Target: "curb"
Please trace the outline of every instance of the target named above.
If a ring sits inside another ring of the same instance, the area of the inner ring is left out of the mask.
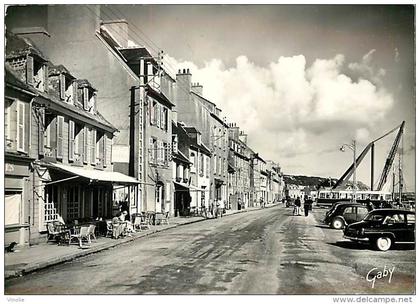
[[[21,269],[13,270],[4,270],[4,276],[5,280],[22,276],[32,272],[50,267],[56,265],[64,263],[81,257],[86,256],[106,250],[120,245],[125,244],[144,237],[158,233],[162,231],[173,229],[177,227],[205,221],[213,218],[200,218],[195,221],[187,222],[183,223],[175,224],[151,231],[147,231],[143,234],[135,235],[130,238],[121,239],[111,243],[107,243],[96,246],[96,247],[63,256],[61,256],[51,259],[48,261],[38,263],[30,264]],[[248,209],[240,210],[236,212],[223,215],[225,216],[229,216],[246,212],[250,212],[264,209],[259,208],[257,209]],[[266,208],[270,208],[280,205],[278,204],[274,204],[266,207]]]

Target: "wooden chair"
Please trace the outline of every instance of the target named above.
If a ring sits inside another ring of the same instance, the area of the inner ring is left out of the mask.
[[[72,240],[75,239],[77,239],[79,243],[80,248],[84,247],[82,246],[83,240],[87,240],[87,241],[90,245],[91,241],[89,231],[89,226],[82,226],[77,232],[77,230],[72,234],[70,234],[69,241],[69,245],[70,245]]]
[[[142,227],[144,227],[148,229],[150,229],[149,221],[145,215],[137,215],[134,220],[134,224],[133,224],[135,229],[139,229],[141,232]]]

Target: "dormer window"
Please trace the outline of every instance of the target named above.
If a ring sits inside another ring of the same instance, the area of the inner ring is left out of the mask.
[[[27,83],[32,85],[33,87],[42,92],[46,92],[48,85],[48,68],[46,64],[38,59],[28,54],[27,61],[27,68],[26,75]]]
[[[201,135],[200,133],[197,133],[197,144],[200,145],[202,144]]]
[[[83,104],[83,108],[87,111],[93,114],[94,114],[95,108],[95,103],[96,95],[94,91],[90,88],[89,87],[85,87],[79,90],[79,91],[81,94],[81,99]]]
[[[72,79],[64,74],[63,72],[60,76],[59,80],[60,84],[60,99],[68,103],[73,104],[76,99],[77,101],[77,85],[76,81],[72,81]]]

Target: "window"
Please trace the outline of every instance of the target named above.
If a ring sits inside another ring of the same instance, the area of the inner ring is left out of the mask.
[[[368,209],[363,207],[358,207],[357,212],[359,215],[364,216],[370,211],[366,210]]]
[[[343,214],[346,214],[355,213],[354,207],[348,207],[344,210]]]
[[[161,126],[161,108],[160,104],[156,104],[155,108],[156,124],[159,129]]]
[[[169,116],[168,118],[169,115],[168,114],[169,112],[167,108],[164,108],[164,118],[163,116],[164,122],[164,130],[167,131],[168,131],[168,120]]]
[[[89,111],[89,91],[87,87],[86,87],[82,89],[82,93],[83,103],[84,110]]]
[[[206,161],[206,177],[208,178],[210,175],[210,157],[205,156],[207,157],[205,157]]]
[[[194,152],[191,152],[190,155],[190,162],[192,163],[191,170],[189,170],[193,173],[197,172],[196,171],[196,157]]]
[[[415,224],[415,214],[407,214],[407,224]]]
[[[56,131],[57,139],[56,138],[57,142],[56,156],[58,159],[62,159],[63,157],[63,144],[64,126],[64,117],[62,116],[57,116],[57,133]]]
[[[53,185],[51,186],[46,187],[45,195],[44,214],[44,221],[46,222],[50,222],[54,221],[58,219],[58,212],[57,208],[58,204],[58,187]]]
[[[70,220],[76,219],[80,217],[80,212],[79,191],[79,186],[75,186],[67,188],[67,219]]]
[[[165,141],[163,144],[163,161],[165,166],[167,166],[169,163],[169,157],[170,153],[168,145]]]
[[[153,138],[149,138],[149,162],[152,163],[156,163],[157,159],[157,139]]]
[[[4,220],[5,220],[4,224],[7,225],[19,224],[20,222],[22,199],[22,195],[19,191],[19,193],[7,193],[6,191],[5,195],[5,199],[4,204],[5,202],[4,211],[5,209]]]
[[[19,101],[17,103],[17,150],[20,151],[25,152],[25,105],[23,102]]]
[[[178,153],[178,137],[177,135],[173,135],[172,138],[172,153]]]
[[[200,153],[199,168],[199,172],[200,176],[203,176],[204,174],[204,154],[202,153]]]
[[[213,168],[214,174],[217,174],[217,156],[215,153],[213,156]]]

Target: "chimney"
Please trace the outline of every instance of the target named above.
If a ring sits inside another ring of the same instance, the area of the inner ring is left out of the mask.
[[[126,20],[122,19],[120,20],[116,20],[102,21],[101,28],[106,30],[120,46],[120,47],[127,48],[128,46],[128,24]]]
[[[197,94],[201,96],[203,96],[203,86],[197,82],[198,83],[193,83],[192,86],[191,90]]]
[[[184,91],[188,93],[191,91],[191,79],[192,75],[190,73],[189,69],[179,69],[177,74],[176,77],[176,85]]]

